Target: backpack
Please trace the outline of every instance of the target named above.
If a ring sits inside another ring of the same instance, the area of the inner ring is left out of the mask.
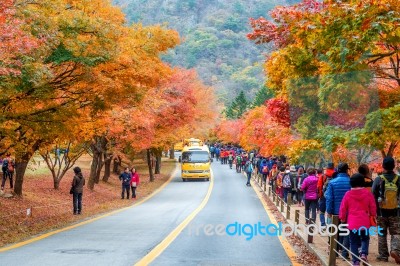
[[[285,174],[283,178],[282,186],[285,188],[290,188],[291,186],[291,178],[289,174]]]
[[[3,172],[7,170],[8,170],[8,160],[6,159],[3,160],[3,165],[1,167],[3,171]]]
[[[248,162],[246,166],[246,172],[248,173],[252,173],[252,167],[251,163]]]
[[[262,173],[264,174],[268,174],[268,166],[263,166],[262,169]]]
[[[14,166],[12,162],[10,163],[8,163],[8,170],[10,173],[14,172]]]
[[[383,209],[396,209],[398,206],[398,202],[397,197],[398,191],[397,182],[399,178],[400,177],[396,175],[394,179],[390,183],[382,174],[381,179],[385,182],[384,185],[384,198],[380,206]]]

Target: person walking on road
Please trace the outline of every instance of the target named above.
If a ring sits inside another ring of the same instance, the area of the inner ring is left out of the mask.
[[[138,173],[137,173],[135,168],[132,168],[131,171],[131,179],[130,184],[132,192],[132,199],[136,199],[136,191],[137,187],[139,184],[139,177]]]
[[[125,170],[119,177],[119,179],[122,183],[122,188],[121,199],[124,199],[125,192],[126,190],[127,198],[128,199],[129,199],[130,193],[131,175],[129,168],[125,168]]]
[[[349,171],[349,167],[347,163],[340,163],[338,166],[338,172],[337,176],[328,183],[326,191],[324,195],[326,199],[326,209],[329,219],[334,215],[339,215],[340,206],[344,196],[351,188],[350,183],[350,178],[348,173]],[[347,250],[341,247],[342,244],[345,248],[349,249],[350,245],[349,244],[349,236],[340,236],[339,234],[338,241],[341,245],[337,244],[337,252],[341,250],[343,258],[350,258]]]
[[[236,169],[237,173],[240,173],[241,171],[242,163],[242,159],[241,154],[238,154],[236,157]]]
[[[350,179],[351,190],[346,193],[343,199],[340,207],[339,218],[343,224],[346,223],[350,232],[350,244],[352,255],[353,266],[361,265],[360,264],[359,256],[363,262],[368,262],[367,258],[369,245],[369,228],[372,226],[376,226],[375,222],[376,220],[376,208],[375,199],[368,189],[364,188],[365,184],[364,177],[362,174],[358,173],[353,175]]]
[[[394,258],[397,264],[400,264],[400,228],[399,205],[400,181],[400,177],[394,173],[395,163],[394,159],[391,157],[384,157],[382,165],[384,170],[382,175],[376,177],[373,183],[372,190],[378,207],[377,216],[377,223],[379,227],[383,229],[383,235],[378,235],[378,248],[379,254],[377,258],[378,261],[383,261],[387,262],[389,255]],[[388,249],[387,238],[388,230],[391,237],[390,253]]]
[[[296,181],[297,189],[297,193],[299,206],[304,206],[304,201],[303,197],[304,193],[301,189],[302,184],[304,180],[307,176],[307,175],[308,174],[304,173],[304,169],[303,167],[299,167]]]
[[[368,165],[366,164],[361,164],[358,169],[358,173],[362,174],[364,177],[364,185],[371,193],[372,191],[372,189],[373,181],[371,177],[371,172]]]
[[[301,186],[301,190],[304,191],[305,211],[306,224],[314,224],[316,220],[316,213],[318,202],[318,187],[317,189],[318,181],[318,177],[316,176],[316,172],[314,168],[311,167],[307,169],[308,176],[304,179],[304,180]],[[310,217],[310,212],[311,214],[311,220]]]
[[[289,173],[291,180],[291,198],[293,203],[296,204],[297,202],[297,192],[296,181],[297,173],[296,169],[294,165],[291,165],[290,168],[290,175]]]
[[[287,203],[288,201],[288,195],[291,193],[292,189],[292,182],[290,174],[290,168],[288,167],[289,168],[285,170],[285,174],[283,175],[282,182],[283,194],[284,202]]]
[[[251,186],[250,182],[251,176],[253,172],[253,165],[248,161],[247,161],[245,166],[244,168],[247,175],[247,181],[246,185],[249,186]]]
[[[259,169],[259,171],[262,175],[262,181],[266,183],[267,177],[269,174],[269,172],[268,163],[266,159],[263,159],[261,162]]]
[[[233,159],[233,151],[230,151],[228,156],[228,160],[230,169],[232,169]]]
[[[73,170],[75,175],[74,176],[72,183],[73,201],[73,214],[76,215],[80,215],[82,211],[82,204],[83,188],[85,184],[85,180],[79,167],[75,167]]]

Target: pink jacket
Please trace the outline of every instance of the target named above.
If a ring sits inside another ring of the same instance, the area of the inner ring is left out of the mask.
[[[318,177],[314,175],[313,175],[305,178],[302,184],[301,189],[305,194],[305,199],[308,200],[314,200],[318,199],[318,191],[317,187],[318,181]]]
[[[358,229],[363,226],[367,228],[371,228],[370,220],[370,216],[376,216],[376,206],[374,198],[372,193],[368,190],[364,188],[358,188],[356,189],[352,189],[346,193],[341,203],[340,207],[339,216],[340,220],[345,221],[348,225],[349,230]]]
[[[131,174],[131,179],[130,184],[132,187],[132,183],[135,182],[136,182],[136,186],[140,185],[139,184],[139,176],[137,172],[133,174]]]

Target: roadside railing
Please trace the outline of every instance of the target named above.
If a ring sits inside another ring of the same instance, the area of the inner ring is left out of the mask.
[[[352,261],[342,255],[338,250],[346,250],[353,258],[357,257],[364,265],[368,266],[372,265],[361,259],[359,255],[353,253],[341,243],[338,240],[339,230],[336,230],[336,234],[333,233],[333,229],[338,227],[339,223],[339,219],[337,215],[333,215],[330,224],[335,226],[327,227],[331,230],[328,235],[322,236],[320,230],[315,234],[312,226],[309,230],[305,230],[304,234],[298,231],[296,231],[297,236],[299,237],[309,246],[314,243],[314,238],[319,240],[318,244],[321,248],[321,245],[329,251],[326,259],[316,252],[315,248],[311,248],[315,255],[327,266],[335,266],[337,257],[340,257],[350,265],[353,265]],[[298,209],[294,211],[294,217],[292,217],[292,196],[290,192],[287,197],[287,202],[275,192],[269,184],[267,186],[267,180],[264,181],[261,174],[253,173],[252,177],[254,181],[265,195],[267,195],[270,200],[285,218],[287,223],[295,225],[300,225],[300,219],[308,220]],[[318,228],[314,222],[314,229]]]

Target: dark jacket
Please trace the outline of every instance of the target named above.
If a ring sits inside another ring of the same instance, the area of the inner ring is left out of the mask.
[[[381,187],[382,182],[382,178],[379,176],[377,176],[374,181],[372,187],[372,192],[374,195],[377,207],[377,215],[383,217],[390,217],[397,216],[398,214],[398,209],[381,209],[379,206],[378,199],[381,195],[381,190],[382,189],[382,193],[384,194],[384,188],[382,188]],[[386,179],[390,182],[394,179],[396,175],[392,170],[391,172],[385,173],[383,174]],[[398,192],[398,199],[400,195],[400,177],[397,182]]]
[[[336,178],[332,179],[328,184],[327,189],[324,195],[326,199],[326,210],[328,214],[338,215],[339,213],[341,203],[343,198],[347,191],[351,190],[350,181],[350,177],[345,173],[339,173]]]
[[[291,171],[289,175],[290,175],[291,179],[291,186],[292,190],[297,190],[297,172],[293,172]]]
[[[119,178],[122,182],[123,185],[130,186],[131,176],[131,174],[129,173],[123,172],[119,177]]]
[[[83,187],[85,184],[85,180],[81,173],[77,175],[75,175],[72,182],[73,189],[75,193],[83,193]]]

